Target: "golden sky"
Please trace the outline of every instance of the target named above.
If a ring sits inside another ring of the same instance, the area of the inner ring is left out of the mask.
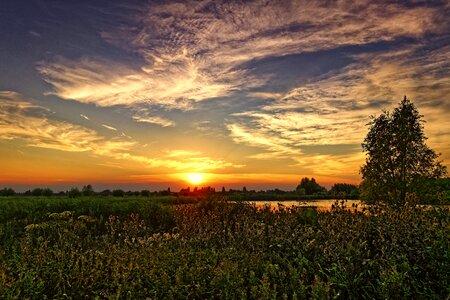
[[[339,182],[360,183],[359,168],[365,160],[360,146],[366,133],[369,117],[396,106],[406,94],[424,116],[428,144],[439,153],[446,166],[450,161],[450,60],[448,2],[335,1],[325,4],[320,1],[156,1],[143,4],[138,1],[47,2],[6,0],[0,13],[0,185],[22,188],[45,185],[66,188],[90,183],[98,187],[112,187],[159,189],[171,187],[175,190],[188,185],[211,185],[217,187],[267,189],[271,188],[294,189],[303,176],[314,177],[324,186]]]

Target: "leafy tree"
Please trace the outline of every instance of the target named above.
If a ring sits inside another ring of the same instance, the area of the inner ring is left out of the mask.
[[[2,190],[0,190],[0,196],[6,196],[6,197],[10,196],[14,196],[16,194],[14,190],[11,188],[5,188]]]
[[[117,189],[112,191],[112,195],[115,197],[123,197],[125,196],[125,192],[124,191],[120,189]]]
[[[305,195],[306,193],[305,188],[303,188],[297,187],[296,189],[296,193],[299,195]]]
[[[67,194],[69,198],[75,198],[81,196],[82,194],[77,187],[73,187],[75,188],[70,188],[72,189],[68,191]]]
[[[145,197],[149,197],[151,193],[150,192],[149,190],[142,190],[140,193],[141,196]]]
[[[100,194],[102,196],[110,196],[111,195],[111,191],[108,189],[101,191]]]
[[[335,196],[341,194],[339,193],[344,193],[344,195],[349,196],[359,195],[358,187],[356,185],[343,183],[335,183],[331,188],[329,192],[330,195]]]
[[[43,192],[43,189],[41,188],[36,188],[32,190],[31,193],[32,196],[42,196]]]
[[[300,183],[296,188],[297,193],[299,193],[307,195],[312,195],[317,194],[326,193],[326,189],[322,186],[319,185],[314,178],[309,179],[308,177],[303,177],[305,178],[302,178]],[[304,192],[300,190],[304,188]]]
[[[49,188],[45,188],[43,189],[42,190],[42,196],[44,196],[49,197],[53,195],[53,190],[52,190]]]
[[[95,193],[93,189],[92,185],[88,184],[89,185],[83,186],[82,191],[83,196],[93,196]]]
[[[425,144],[426,138],[423,125],[424,121],[413,103],[405,96],[396,109],[391,113],[387,111],[377,117],[373,117],[369,124],[369,130],[362,146],[366,154],[366,163],[362,166],[361,171],[363,181],[361,185],[363,199],[370,202],[381,201],[398,206],[403,205],[408,193],[416,193],[420,200],[431,194],[432,180],[446,175],[446,170],[437,159],[438,155]]]

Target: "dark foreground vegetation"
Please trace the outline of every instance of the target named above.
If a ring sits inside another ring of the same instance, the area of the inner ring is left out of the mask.
[[[84,197],[73,199],[63,197],[7,198],[0,198],[0,299],[37,299],[53,298],[62,299],[251,299],[324,299],[328,298],[353,299],[446,299],[450,294],[450,213],[448,208],[421,208],[408,204],[399,209],[378,206],[364,212],[350,212],[337,208],[329,212],[317,212],[311,209],[260,209],[244,203],[232,204],[216,197],[189,204],[194,199],[173,197],[127,198]]]

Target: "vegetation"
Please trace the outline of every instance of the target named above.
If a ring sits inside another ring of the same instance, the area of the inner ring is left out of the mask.
[[[448,209],[432,208],[427,210],[413,206],[407,206],[394,210],[387,207],[371,207],[369,211],[361,212],[344,211],[337,206],[332,212],[320,213],[310,209],[288,209],[281,207],[275,211],[267,208],[260,210],[244,202],[232,204],[216,197],[201,200],[189,205],[195,198],[167,197],[96,197],[71,198],[63,197],[0,197],[0,298],[37,299],[53,298],[126,299],[228,299],[232,298],[253,299],[308,299],[312,298],[373,299],[445,299],[450,293],[450,213]]]
[[[333,185],[328,193],[333,196],[338,197],[348,197],[359,196],[359,191],[358,186],[351,184],[339,183],[337,183]]]
[[[326,195],[327,193],[326,188],[323,188],[325,187],[319,185],[314,178],[309,179],[308,177],[303,177],[305,178],[302,178],[300,183],[296,188],[297,193],[303,195]]]
[[[6,196],[4,197],[13,196],[17,193],[11,188],[5,188],[2,190],[0,190],[0,196]]]
[[[360,169],[363,181],[361,185],[363,199],[371,202],[380,201],[397,206],[405,205],[407,193],[415,193],[422,201],[435,196],[436,179],[446,176],[446,168],[437,160],[438,155],[425,144],[426,137],[423,131],[423,120],[413,103],[405,97],[398,107],[394,109],[393,113],[385,112],[371,121],[369,131],[362,145],[367,156],[365,165]]]

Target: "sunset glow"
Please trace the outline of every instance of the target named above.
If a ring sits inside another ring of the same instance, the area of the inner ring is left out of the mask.
[[[197,173],[189,173],[188,175],[187,173],[187,178],[190,183],[197,185],[202,183],[203,181],[203,174]]]
[[[442,155],[443,164],[450,166],[450,58],[448,10],[447,3],[363,1],[357,3],[342,1],[328,4],[318,1],[256,1],[132,1],[118,2],[98,1],[25,1],[5,0],[0,10],[0,166],[0,186],[11,186],[23,190],[30,186],[54,186],[56,190],[91,184],[95,187],[112,189],[116,186],[154,190],[185,187],[186,183],[216,187],[266,189],[278,187],[292,191],[303,176],[320,178],[320,183],[328,186],[336,182],[360,183],[359,168],[365,160],[360,146],[366,134],[369,116],[391,109],[406,95],[415,103],[427,122],[425,128],[429,145]]]

